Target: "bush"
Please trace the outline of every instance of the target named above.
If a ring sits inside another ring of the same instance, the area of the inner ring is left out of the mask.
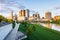
[[[0,22],[5,21],[6,18],[4,16],[0,15]]]
[[[12,23],[14,21],[12,19],[8,19],[8,22]]]
[[[52,23],[59,24],[60,24],[60,20],[53,20]]]
[[[12,27],[14,28],[16,24],[15,25],[15,21],[12,22]]]
[[[29,22],[25,21],[21,21],[19,27],[18,31],[21,31],[25,33],[28,37],[29,40],[31,38],[29,37],[33,35],[32,34],[36,29],[34,25],[33,25]]]

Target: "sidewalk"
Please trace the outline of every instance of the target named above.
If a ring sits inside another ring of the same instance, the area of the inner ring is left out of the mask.
[[[15,27],[5,40],[15,40],[18,30],[19,26],[19,24],[15,24],[17,25]]]

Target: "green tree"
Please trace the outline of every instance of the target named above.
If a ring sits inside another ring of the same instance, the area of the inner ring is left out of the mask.
[[[12,19],[8,19],[8,22],[12,23],[14,21]]]
[[[12,27],[14,28],[16,24],[15,25],[15,21],[12,22]]]
[[[4,21],[6,18],[4,16],[0,15],[0,22]]]

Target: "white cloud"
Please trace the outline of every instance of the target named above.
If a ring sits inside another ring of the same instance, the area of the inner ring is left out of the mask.
[[[16,4],[14,0],[14,2],[9,0],[0,0],[0,12],[6,12],[11,10],[16,11],[21,9],[25,9],[25,6],[17,4],[17,2]],[[5,4],[5,2],[6,2],[6,3]]]

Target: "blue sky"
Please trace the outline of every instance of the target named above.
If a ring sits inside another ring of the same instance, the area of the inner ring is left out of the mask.
[[[43,17],[44,17],[45,13],[45,12],[49,11],[52,12],[52,17],[56,15],[60,15],[60,0],[0,0],[0,13],[2,13],[2,15],[7,16],[10,14],[10,10],[13,10],[14,13],[18,14],[18,11],[22,9],[29,9],[30,11],[30,15],[32,15],[34,13],[39,12],[40,16]]]

